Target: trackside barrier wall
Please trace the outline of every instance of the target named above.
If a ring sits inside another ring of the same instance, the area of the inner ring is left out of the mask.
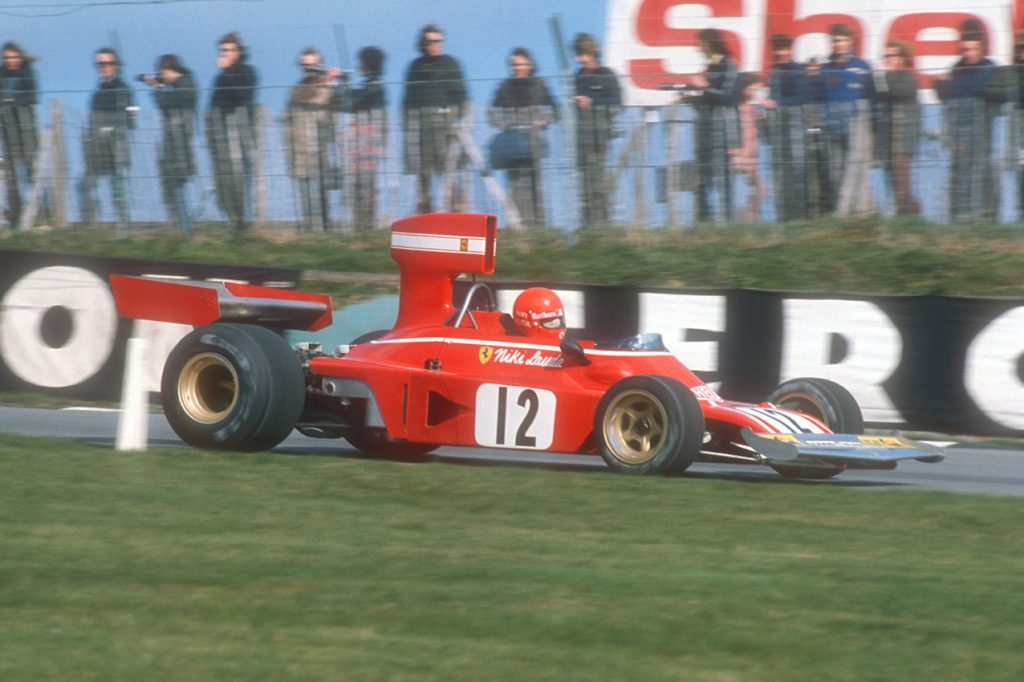
[[[607,340],[640,332],[658,332],[682,361],[726,397],[752,401],[763,399],[781,380],[802,376],[819,376],[840,382],[855,394],[869,423],[915,430],[933,430],[961,434],[1024,436],[1024,298],[1003,299],[931,296],[882,296],[746,290],[561,285],[547,282],[562,295],[573,335]],[[285,288],[295,286],[302,274],[296,270],[203,265],[10,251],[0,251],[0,391],[27,390],[71,397],[116,399],[121,386],[126,339],[135,335],[149,340],[148,390],[157,391],[164,359],[188,326],[118,319],[108,281],[110,273],[174,275],[194,279],[229,279]],[[521,283],[492,282],[500,308],[509,310]],[[456,286],[455,300],[461,302],[464,286]]]
[[[126,342],[131,336],[147,339],[151,361],[147,364],[145,381],[148,391],[158,390],[160,373],[167,355],[180,338],[192,328],[184,325],[118,318],[109,281],[109,274],[170,276],[183,279],[236,281],[282,288],[295,288],[300,276],[298,269],[213,265],[11,251],[0,251],[0,390],[44,392],[62,396],[117,400],[121,388]]]

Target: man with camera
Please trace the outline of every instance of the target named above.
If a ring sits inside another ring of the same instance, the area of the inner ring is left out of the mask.
[[[337,112],[341,111],[341,99],[337,87],[344,74],[340,70],[323,66],[321,52],[310,46],[301,53],[298,65],[304,75],[292,89],[285,115],[285,133],[291,171],[297,185],[304,228],[314,231],[323,231],[329,220],[328,188],[339,186],[335,136]]]
[[[157,105],[161,113],[162,129],[162,143],[159,155],[159,165],[163,197],[168,214],[175,219],[180,230],[186,233],[192,230],[192,218],[187,199],[187,185],[196,172],[196,166],[193,145],[196,121],[197,89],[191,72],[175,54],[164,54],[158,60],[156,73],[139,75],[137,79],[151,87]]]

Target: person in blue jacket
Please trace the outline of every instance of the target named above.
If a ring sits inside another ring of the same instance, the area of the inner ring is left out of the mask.
[[[857,133],[865,128],[869,113],[867,97],[871,68],[868,62],[856,56],[854,49],[854,31],[848,24],[837,23],[830,26],[832,52],[827,62],[821,66],[815,78],[817,94],[823,106],[822,133],[825,139],[825,151],[828,160],[826,177],[821,178],[823,201],[827,210],[835,211],[839,208],[840,196],[865,190],[861,181],[866,175],[870,158],[867,140]],[[850,199],[858,203],[866,197],[858,196]]]
[[[950,150],[950,217],[953,222],[970,222],[994,217],[994,201],[990,197],[995,182],[991,160],[991,128],[986,101],[987,92],[997,72],[997,65],[986,56],[985,36],[980,27],[968,26],[961,33],[959,43],[960,58],[949,73],[937,76],[935,82],[937,94],[946,106],[946,124]]]
[[[806,178],[806,120],[804,109],[809,97],[809,85],[806,66],[793,60],[792,55],[793,37],[782,34],[774,34],[769,38],[772,55],[772,65],[768,76],[769,95],[764,105],[768,115],[769,135],[772,158],[772,172],[775,200],[775,217],[778,222],[783,222],[806,218],[808,214],[808,198]]]

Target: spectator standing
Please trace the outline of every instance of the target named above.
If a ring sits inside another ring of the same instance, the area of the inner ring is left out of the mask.
[[[759,221],[763,193],[759,170],[759,154],[758,129],[764,117],[764,111],[756,101],[762,84],[758,76],[752,73],[742,73],[740,77],[740,102],[737,108],[741,136],[739,147],[733,150],[731,159],[732,169],[746,181],[747,201],[741,217],[744,221],[753,223]]]
[[[769,73],[769,97],[764,103],[767,117],[772,158],[772,176],[776,221],[783,222],[802,219],[808,216],[808,203],[805,135],[807,126],[804,111],[808,103],[809,87],[806,67],[792,60],[792,37],[782,34],[774,34],[770,38],[773,65]]]
[[[456,128],[468,112],[466,87],[461,67],[455,59],[444,53],[444,33],[435,25],[427,25],[421,30],[417,45],[422,55],[410,64],[407,74],[403,107],[403,126],[405,138],[405,171],[417,175],[417,213],[428,213],[433,210],[432,193],[433,180],[439,174],[446,175],[465,166]],[[465,210],[465,200],[456,182],[447,206],[451,211]]]
[[[730,157],[741,144],[737,105],[739,96],[738,73],[722,34],[718,29],[709,28],[700,30],[697,37],[700,48],[707,60],[706,71],[691,78],[691,83],[698,93],[693,99],[698,116],[696,124],[698,176],[698,220],[704,222],[713,218],[718,222],[732,221],[732,181]],[[716,209],[712,217],[712,196],[716,199]]]
[[[256,71],[247,63],[247,52],[238,34],[231,32],[220,38],[217,66],[220,70],[214,81],[211,100],[206,119],[207,142],[211,158],[218,204],[235,230],[247,230],[256,145],[255,106]]]
[[[507,176],[513,200],[526,226],[537,226],[545,222],[541,169],[545,148],[542,132],[556,117],[557,110],[553,99],[544,81],[535,75],[536,66],[531,54],[525,47],[514,48],[509,56],[512,75],[500,84],[488,113],[490,123],[503,131],[516,131],[528,140],[530,158],[518,167],[507,169]]]
[[[119,234],[126,234],[129,222],[129,216],[126,192],[126,176],[130,163],[129,135],[134,126],[135,107],[131,90],[119,76],[120,62],[117,52],[113,48],[105,47],[98,50],[94,56],[100,79],[98,87],[92,96],[88,126],[83,137],[83,153],[85,160],[85,173],[79,185],[82,219],[86,225],[94,224],[96,219],[95,194],[99,177],[109,177],[113,201],[117,217]]]
[[[576,123],[576,162],[581,181],[582,220],[584,226],[600,225],[609,223],[608,196],[614,191],[607,186],[605,168],[609,140],[619,132],[615,128],[615,118],[621,110],[622,102],[621,90],[616,74],[609,68],[600,64],[600,54],[597,41],[592,35],[581,33],[576,36],[574,42],[575,58],[580,67],[575,76],[574,99]]]
[[[1014,47],[1014,54],[1010,71],[1011,76],[1009,79],[1010,99],[1012,106],[1012,134],[1015,141],[1017,190],[1017,221],[1024,221],[1024,30],[1016,35]]]
[[[873,72],[872,87],[875,160],[881,164],[894,196],[898,215],[917,215],[920,208],[911,191],[911,166],[916,153],[921,126],[917,92],[918,84],[913,71],[913,58],[908,44],[898,40],[890,40],[885,44],[883,69]]]
[[[870,197],[867,182],[870,159],[868,84],[871,76],[871,68],[868,62],[856,56],[854,50],[854,31],[848,24],[837,23],[830,26],[832,50],[829,61],[821,66],[817,79],[823,106],[822,131],[826,145],[827,163],[827,175],[821,182],[824,201],[828,210],[844,214],[864,211],[869,207]]]
[[[2,47],[3,65],[0,75],[0,133],[2,140],[3,167],[6,178],[7,202],[7,221],[12,226],[17,226],[22,210],[22,198],[29,193],[34,179],[35,163],[38,146],[37,101],[37,84],[32,66],[33,58],[27,55],[17,43],[7,42]]]
[[[156,75],[148,74],[142,78],[152,88],[155,101],[160,112],[162,125],[162,141],[158,160],[163,198],[168,215],[174,218],[180,231],[187,233],[192,230],[192,218],[187,199],[187,186],[197,171],[193,146],[196,123],[197,95],[196,84],[191,71],[185,67],[178,56],[166,53],[157,60]]]
[[[946,124],[951,156],[950,179],[950,217],[953,222],[969,222],[991,217],[992,212],[986,197],[993,179],[990,159],[991,149],[991,129],[985,96],[998,68],[986,55],[983,32],[971,30],[961,32],[959,43],[960,58],[949,73],[937,75],[935,83],[937,93],[946,106]]]
[[[304,227],[314,231],[323,231],[329,220],[328,187],[339,185],[333,176],[337,173],[337,165],[334,161],[336,146],[335,137],[336,115],[341,109],[341,99],[337,87],[340,70],[324,68],[320,51],[309,46],[299,56],[299,66],[303,73],[301,80],[292,88],[285,114],[285,131],[291,172],[298,186]]]
[[[360,74],[363,80],[348,91],[344,109],[351,116],[346,130],[346,146],[353,168],[353,195],[354,225],[356,230],[373,229],[378,223],[378,175],[387,144],[388,119],[386,109],[386,97],[382,79],[386,54],[378,47],[370,46],[362,49],[358,56]]]

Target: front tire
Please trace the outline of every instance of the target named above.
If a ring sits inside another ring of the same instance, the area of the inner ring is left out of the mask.
[[[864,426],[862,413],[853,395],[844,387],[833,381],[817,378],[800,378],[785,382],[772,392],[767,400],[780,408],[810,415],[822,421],[831,430],[836,433],[862,434]],[[821,480],[831,478],[844,470],[837,467],[807,467],[771,464],[774,470],[786,477]]]
[[[612,386],[598,404],[594,419],[594,431],[600,454],[609,467],[619,473],[638,475],[681,473],[697,458],[703,440],[704,420],[700,406],[690,390],[674,379],[651,375],[641,375],[623,379]]]
[[[281,337],[269,329],[252,325],[216,323],[195,330],[182,339],[169,356],[162,375],[161,389],[164,412],[173,430],[188,444],[197,447],[242,451],[262,451],[276,446],[290,433],[302,412],[305,395],[305,384],[301,367],[295,353]]]

